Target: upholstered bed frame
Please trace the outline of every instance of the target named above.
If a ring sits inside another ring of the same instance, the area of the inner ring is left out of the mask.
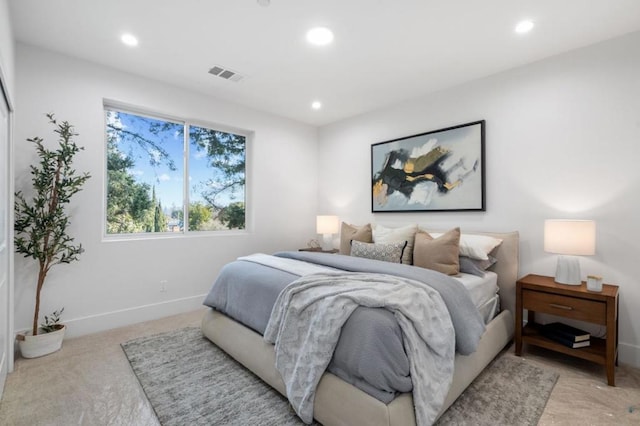
[[[489,323],[476,351],[468,356],[456,355],[454,379],[440,414],[444,412],[477,376],[512,339],[514,330],[515,294],[515,286],[518,274],[519,248],[519,236],[517,232],[509,233],[476,233],[503,239],[502,243],[492,254],[498,259],[494,269],[498,275],[502,312]],[[367,425],[394,426],[415,425],[413,402],[411,393],[401,394],[387,405],[334,375],[328,372],[323,375],[316,392],[314,407],[314,418],[324,425]],[[211,309],[204,316],[202,322],[202,330],[205,336],[279,392],[286,396],[285,386],[275,367],[275,356],[273,345],[266,343],[261,335],[217,311]]]

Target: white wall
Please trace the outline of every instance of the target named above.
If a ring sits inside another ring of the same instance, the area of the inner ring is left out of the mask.
[[[543,252],[543,221],[549,218],[589,218],[597,220],[597,255],[582,258],[582,274],[603,274],[605,281],[620,285],[620,361],[640,367],[640,283],[637,266],[640,255],[640,80],[640,32],[575,51],[414,100],[323,127],[319,133],[319,178],[320,208],[355,224],[370,222],[393,224],[416,222],[438,228],[461,226],[463,230],[519,231],[521,236],[520,274],[535,273],[553,275],[555,271],[555,256]],[[486,119],[487,212],[372,214],[370,196],[371,180],[370,145],[374,143],[481,119]]]
[[[317,208],[317,130],[312,127],[135,76],[18,43],[16,51],[16,83],[17,101],[15,118],[16,190],[29,186],[28,164],[36,159],[32,144],[25,141],[27,137],[40,136],[51,139],[52,132],[44,114],[53,111],[58,119],[68,121],[76,127],[78,144],[86,148],[77,157],[77,170],[90,172],[92,177],[72,202],[72,225],[69,232],[87,249],[78,263],[55,266],[43,290],[42,315],[65,306],[64,320],[69,326],[69,335],[77,335],[199,307],[220,267],[239,256],[259,251],[266,252],[303,247],[308,239],[315,236],[314,218]],[[254,131],[248,158],[248,198],[249,232],[241,235],[209,236],[130,241],[102,241],[102,223],[104,200],[104,142],[103,97],[167,114]],[[15,329],[30,327],[33,312],[36,276],[35,262],[16,257]],[[166,293],[160,293],[160,280],[168,280]]]

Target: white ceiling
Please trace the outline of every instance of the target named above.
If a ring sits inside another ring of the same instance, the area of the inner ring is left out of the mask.
[[[263,7],[251,0],[9,0],[13,30],[18,41],[85,59],[314,125],[322,125],[515,67],[566,51],[631,32],[640,30],[640,0],[271,0],[271,6]],[[305,42],[305,33],[311,26],[329,26],[335,34],[334,44],[323,47],[312,47]],[[222,65],[247,76],[236,84],[211,76],[207,71],[214,65]],[[531,33],[519,36],[512,30],[521,19],[531,19],[537,24]],[[134,33],[141,40],[137,48],[126,47],[119,40],[123,32]],[[323,101],[323,108],[317,112],[310,108],[311,100]]]

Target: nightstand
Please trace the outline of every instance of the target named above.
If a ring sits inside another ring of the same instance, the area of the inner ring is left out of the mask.
[[[615,386],[615,365],[617,365],[618,335],[618,286],[604,283],[602,292],[592,292],[587,290],[585,282],[578,286],[559,284],[555,282],[553,277],[534,275],[528,275],[517,281],[516,292],[516,309],[515,354],[521,356],[523,343],[542,347],[594,362],[605,366],[608,385]],[[544,313],[606,326],[606,337],[602,339],[591,336],[591,345],[587,347],[574,349],[555,342],[542,336],[538,331],[539,325],[535,323],[535,312]],[[523,308],[528,310],[528,324],[523,328]]]
[[[335,254],[339,252],[339,250],[338,249],[324,250],[321,248],[302,248],[297,251],[315,252],[322,253],[326,253]]]

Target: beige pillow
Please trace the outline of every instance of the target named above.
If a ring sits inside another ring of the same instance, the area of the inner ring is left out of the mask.
[[[340,254],[350,255],[351,249],[351,240],[352,240],[368,243],[373,243],[372,234],[372,229],[370,223],[359,227],[342,222],[341,226],[340,241]]]
[[[411,264],[412,262],[414,241],[415,235],[418,229],[417,224],[396,228],[390,228],[380,225],[376,225],[373,231],[373,242],[377,244],[380,243],[386,244],[390,243],[407,242],[407,244],[403,254],[402,263],[405,264]]]
[[[451,230],[434,239],[429,233],[420,231],[416,233],[413,256],[413,265],[438,271],[448,275],[457,275],[459,272],[459,253],[460,231],[459,227]]]

